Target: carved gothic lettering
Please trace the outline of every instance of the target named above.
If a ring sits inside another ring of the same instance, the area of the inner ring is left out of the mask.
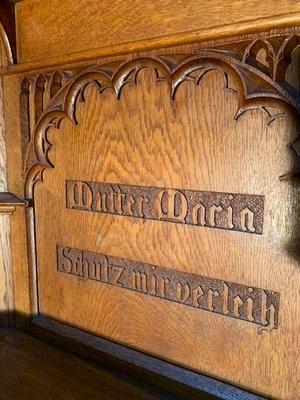
[[[134,290],[141,291],[139,292],[147,293],[147,275],[143,272],[141,272],[133,270],[132,272],[133,286]]]
[[[199,300],[203,295],[204,293],[200,285],[197,288],[193,289],[192,294],[192,302],[193,306],[198,307],[199,307]]]
[[[90,187],[87,183],[78,181],[79,182],[73,182],[70,187],[68,191],[68,203],[70,207],[70,208],[82,210],[91,210],[92,203],[93,199],[93,195],[92,191]]]
[[[67,180],[66,185],[67,208],[102,213],[106,213],[124,217],[131,217],[155,220],[165,222],[191,225],[195,227],[205,227],[231,230],[249,233],[261,234],[263,230],[264,197],[259,195],[250,195],[195,191],[191,190],[163,189],[159,188],[134,186],[118,184],[72,181]]]
[[[100,284],[108,284],[113,286],[118,290],[128,289],[140,295],[152,296],[158,299],[174,302],[184,306],[191,307],[258,325],[259,333],[263,331],[270,331],[278,328],[279,300],[279,293],[264,289],[257,288],[206,277],[158,266],[91,252],[57,245],[57,272],[80,278],[84,285],[86,280],[96,281]]]
[[[187,283],[183,284],[179,281],[176,286],[176,298],[178,302],[186,303],[188,300],[189,299],[191,290],[189,284]]]
[[[123,273],[125,267],[114,265],[111,266],[110,282],[112,285],[121,286],[122,286],[121,277]]]
[[[216,224],[216,213],[219,212],[223,211],[222,207],[221,206],[217,206],[214,204],[209,207],[208,218],[209,223],[211,227],[214,227]]]
[[[205,206],[201,203],[200,203],[193,207],[192,212],[192,223],[196,225],[199,225],[204,226],[206,222],[206,211]]]
[[[249,208],[245,208],[240,212],[241,224],[241,228],[243,231],[247,231],[247,230],[251,232],[255,232],[255,228],[253,224],[254,218],[254,214]]]
[[[187,212],[187,201],[183,193],[177,190],[167,189],[160,192],[158,196],[157,211],[158,209],[158,218],[161,220],[184,223]]]

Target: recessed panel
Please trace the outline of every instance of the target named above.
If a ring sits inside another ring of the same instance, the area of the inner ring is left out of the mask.
[[[279,110],[259,108],[250,109],[235,119],[240,106],[240,88],[230,76],[224,89],[224,74],[214,71],[207,73],[200,82],[191,79],[180,84],[173,96],[168,82],[159,78],[155,68],[143,69],[118,95],[111,87],[103,90],[96,84],[86,87],[74,106],[75,123],[65,117],[58,128],[50,128],[47,140],[53,145],[47,154],[54,168],[45,170],[42,183],[35,186],[36,230],[40,313],[52,318],[199,372],[245,387],[253,391],[278,398],[296,399],[297,375],[290,372],[297,369],[297,333],[299,329],[299,267],[297,245],[297,214],[299,195],[296,185],[278,178],[291,168],[292,158],[286,146],[296,136],[292,116]],[[270,120],[270,114],[280,117]]]

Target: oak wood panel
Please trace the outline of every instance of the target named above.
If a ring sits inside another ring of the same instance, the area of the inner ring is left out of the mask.
[[[21,144],[23,139],[25,139],[21,137],[21,131],[19,121],[15,117],[15,112],[19,109],[19,105],[20,83],[19,77],[6,77],[5,80],[5,86],[9,93],[9,99],[8,104],[6,104],[7,123],[9,124],[8,135],[8,140],[9,146],[8,156],[9,164],[11,167],[9,171],[10,179],[10,188],[14,190],[14,192],[22,196],[24,188],[24,176],[22,176],[22,155]],[[270,122],[267,114],[263,114],[265,118],[262,118],[261,125],[258,121],[259,126],[258,128],[252,126],[252,122],[249,121],[249,126],[247,125],[245,129],[242,127],[246,133],[248,128],[252,131],[251,137],[255,143],[255,138],[254,134],[251,129],[259,131],[259,127],[262,126],[264,127],[262,129],[267,137],[263,136],[264,137],[263,141],[264,145],[265,154],[263,157],[265,162],[263,165],[262,169],[265,170],[271,165],[273,166],[271,160],[267,161],[269,155],[269,151],[272,153],[274,146],[275,150],[274,154],[272,154],[272,158],[276,156],[276,161],[278,176],[277,176],[273,170],[275,180],[278,183],[276,179],[290,169],[291,163],[291,154],[285,147],[292,137],[293,138],[296,131],[292,126],[294,121],[290,121],[291,125],[290,127],[287,117],[287,125],[282,121],[278,119],[271,124],[269,128],[266,123]],[[27,260],[27,246],[25,228],[25,213],[21,210],[16,213],[13,219],[12,225],[14,230],[14,236],[15,240],[13,249],[14,253],[15,266],[14,267],[14,273],[15,285],[18,290],[17,291],[16,306],[19,311],[27,314],[28,315],[32,314],[32,296],[30,295],[32,283],[31,285],[30,280],[32,280],[30,266],[28,269]],[[285,219],[284,215],[286,215],[286,220],[289,223],[286,223],[285,234],[276,233],[276,225],[278,221],[273,222],[274,231],[272,235],[278,235],[280,238],[277,237],[277,243],[275,239],[275,243],[280,244],[280,253],[282,250],[283,253],[288,255],[293,259],[295,263],[297,263],[299,252],[297,245],[299,242],[299,237],[298,233],[299,231],[297,223],[293,218],[293,215],[297,213],[299,203],[299,199],[297,187],[290,188],[291,193],[288,201],[286,207],[285,212],[282,216],[282,226],[284,225],[283,220]],[[284,378],[282,378],[284,382],[289,382],[285,385],[291,384],[297,387],[297,373],[295,378],[290,378],[295,380],[291,383],[288,371],[284,366],[280,365],[281,359],[280,355],[276,356],[275,352],[272,352],[272,360],[269,359],[270,364],[268,367],[268,371],[267,375],[266,380],[268,379],[267,385],[271,386],[270,387],[270,391],[274,389],[271,389],[272,384],[270,371],[277,374],[276,368],[279,368],[280,372],[279,376]],[[50,158],[52,161],[52,152],[57,150],[55,149],[62,145],[64,146],[60,154],[63,159],[67,153],[66,149],[69,149],[69,143],[67,137],[63,143],[57,138],[57,142],[54,143],[54,148],[50,152]],[[92,103],[93,104],[89,106],[89,102],[88,100],[86,104],[81,105],[85,107],[91,107],[96,114],[97,114],[103,111],[101,107],[100,112],[97,107],[94,111],[94,103],[96,104],[99,99],[99,101],[103,100],[103,97],[98,97],[95,92],[93,95],[93,90],[91,89]],[[87,126],[81,126],[82,131],[80,137],[83,135],[83,131],[85,131],[85,134],[90,132],[89,119],[96,126],[100,125],[101,121],[97,123],[90,115],[92,115],[92,111],[85,116]],[[208,85],[206,90],[210,90],[210,93],[216,93],[216,97],[224,95],[218,91],[221,86],[221,79],[214,78],[219,81],[219,85],[208,84],[205,80],[203,85]],[[269,289],[279,290],[278,285],[272,285],[273,281],[269,281],[265,276],[264,280],[260,281],[261,277],[260,276],[256,278],[259,282],[263,283],[267,286],[259,286]],[[247,277],[247,283],[254,284],[253,275],[259,272],[251,265],[251,271],[248,272]],[[282,132],[286,131],[286,137],[282,138],[282,140],[273,142],[274,138],[278,133],[273,134],[273,128],[277,133],[277,129],[281,131],[282,127]],[[296,336],[293,332],[293,328],[291,328],[290,336],[286,338],[287,347],[291,346],[294,340],[298,340]],[[249,386],[247,387],[251,390],[255,390],[252,385],[248,383],[251,378],[244,379],[241,373],[240,378],[239,385],[243,386],[249,384]],[[111,103],[112,99],[107,102],[107,110],[104,112],[109,114],[109,106],[112,110],[111,113],[117,115],[118,104],[111,107]],[[296,76],[288,78],[293,82],[296,88],[298,83],[297,70],[292,65],[293,70],[289,71]],[[176,110],[181,110],[182,104],[188,96],[183,95],[179,107],[174,106],[174,116],[172,113],[172,118],[178,116]],[[137,99],[130,109],[131,110],[130,117],[135,113],[137,108],[138,110],[141,104]],[[214,104],[208,103],[205,109],[208,114],[211,109],[216,110],[219,104]],[[58,135],[60,137],[64,135],[69,137],[69,129],[68,127],[63,130],[56,132]],[[208,135],[209,139],[206,140],[211,141],[211,147],[215,149],[214,144],[219,141],[217,136],[212,141],[210,135]],[[178,51],[189,51],[191,47],[189,46],[188,48],[180,49],[170,49],[170,53]],[[121,134],[118,134],[115,138],[113,134],[113,136],[116,141],[116,144],[123,140]],[[96,160],[94,155],[90,160],[88,157],[88,153],[82,156],[89,164],[91,159]],[[147,81],[147,73],[142,80],[142,83],[144,78],[146,81],[146,86],[153,86],[153,82],[150,84],[151,81]],[[154,154],[158,152],[154,144],[160,143],[158,141],[154,143],[152,149]],[[292,183],[283,182],[282,184],[284,187],[289,186],[293,186]],[[228,320],[228,325],[235,324],[239,324],[243,322],[238,321],[234,321],[230,323]],[[72,148],[76,154],[76,151],[80,151],[80,147],[78,143],[78,146]],[[226,133],[225,136],[222,136],[222,144],[226,145]],[[297,329],[297,323],[300,319],[296,317],[293,323]],[[274,240],[273,236],[269,243],[275,248],[276,246],[273,241]],[[112,119],[110,113],[107,119],[107,123],[111,123]],[[88,216],[87,217],[85,212],[82,219],[84,222],[86,217],[94,219],[94,217]],[[76,223],[74,222],[73,215],[70,217],[71,221],[70,226]],[[236,329],[232,328],[231,337],[235,337],[235,330]],[[244,282],[245,277],[241,273],[241,279],[240,283]],[[253,118],[257,118],[256,117],[257,110],[249,113],[253,113]],[[147,134],[143,133],[139,133],[136,135],[144,137]],[[53,173],[53,171],[49,170],[46,172],[46,176]],[[219,318],[225,318],[221,316],[215,315],[212,319]],[[294,276],[295,282],[297,282],[297,274],[295,271]],[[196,107],[193,105],[193,113],[197,113]],[[247,146],[251,145],[250,137],[247,141]],[[97,246],[91,250],[101,250],[101,248]],[[245,355],[244,360],[248,356],[247,351],[241,354]],[[277,334],[277,330],[271,333],[272,337]],[[135,96],[134,91],[132,91],[132,95],[129,95],[129,99],[130,98]],[[133,239],[133,245],[137,244],[135,236]],[[219,125],[220,131],[223,131],[221,122]],[[282,160],[280,162],[281,168],[277,165],[278,160]],[[256,148],[256,153],[257,157],[260,149]],[[283,200],[278,196],[278,204]],[[79,244],[82,244],[79,236],[77,239]],[[230,255],[226,254],[226,260],[230,259]],[[291,294],[291,304],[293,304],[294,299]],[[280,302],[280,316],[281,316],[282,304]],[[221,143],[219,149],[221,154],[224,150],[221,151],[222,148]],[[145,184],[143,179],[141,179],[140,185]],[[258,334],[255,339],[259,342],[260,340]],[[77,172],[81,168],[80,165],[76,167]],[[119,237],[119,234],[111,239],[114,240]],[[265,62],[264,57],[260,58],[261,62]],[[276,391],[278,388],[280,383],[276,383]],[[161,113],[165,112],[163,106],[161,109]],[[91,128],[92,132],[90,134],[93,138],[94,132]],[[49,193],[53,192],[51,186],[49,189]],[[288,315],[292,315],[293,311],[291,309]],[[257,173],[259,168],[257,165],[255,170]],[[74,179],[78,179],[78,175],[74,175]],[[120,234],[121,238],[124,238],[124,233]],[[49,270],[55,265],[51,263]],[[279,322],[280,322],[279,329],[281,329],[281,317]],[[146,129],[152,130],[152,125]],[[89,243],[89,238],[87,238],[85,243]],[[138,303],[143,305],[143,299]],[[235,365],[239,364],[238,363],[237,358],[235,361]],[[30,224],[32,224],[32,220],[33,219],[29,218]],[[31,244],[28,242],[28,248],[30,249]],[[230,129],[226,124],[226,131]],[[85,171],[89,171],[88,164]],[[112,58],[105,61],[114,61]],[[62,125],[67,124],[67,121],[64,121]],[[91,148],[94,142],[94,138],[91,143]],[[207,143],[207,149],[209,150],[210,146]],[[277,254],[277,250],[274,250],[274,254],[278,255]],[[144,257],[139,260],[141,261],[145,261]],[[269,147],[269,143],[267,146],[267,142],[271,143],[271,147]],[[213,250],[214,246],[212,245],[209,247]],[[127,93],[127,89],[131,86],[124,88]],[[211,233],[209,236],[214,237],[212,236],[216,235]],[[278,110],[272,110],[272,112],[278,112]],[[191,121],[194,121],[194,117],[191,117]],[[116,155],[112,156],[115,161]],[[56,218],[61,222],[63,219]],[[178,226],[175,231],[180,230]],[[143,127],[147,126],[146,121]],[[176,177],[179,173],[176,170]],[[168,264],[161,265],[168,267]],[[227,358],[224,355],[223,361]],[[90,95],[86,98],[90,100]],[[144,116],[140,119],[144,121]],[[222,266],[220,266],[220,271],[222,271]],[[283,281],[281,286],[285,286]],[[225,348],[229,350],[229,345]],[[203,102],[206,100],[204,95]],[[139,225],[138,220],[135,224]],[[177,268],[181,267],[178,263]],[[116,57],[115,59],[120,59],[120,57]],[[77,64],[72,66],[76,68]],[[55,131],[53,131],[53,135],[55,136]],[[52,132],[49,136],[52,138]],[[198,171],[198,168],[195,168],[195,171]],[[45,195],[49,201],[48,195]],[[168,256],[166,249],[166,258]],[[285,279],[288,281],[288,275]],[[111,290],[116,290],[116,288],[112,288]],[[285,305],[289,300],[287,298]],[[256,193],[256,185],[255,190],[253,193]],[[51,220],[50,227],[53,223]],[[105,101],[106,101],[107,97],[104,97]],[[224,116],[224,121],[226,121],[226,118]],[[274,128],[274,124],[278,128]],[[216,135],[216,131],[212,136]],[[109,142],[109,138],[107,138],[107,142]],[[242,150],[239,154],[243,154]],[[244,166],[246,172],[247,167]],[[198,189],[202,189],[202,187],[198,187]],[[284,236],[284,240],[281,240],[283,236]],[[271,278],[275,280],[275,276]],[[297,299],[295,293],[295,298],[297,302]],[[57,295],[57,299],[61,299]],[[289,390],[284,388],[281,390]],[[189,96],[192,93],[188,92]],[[145,104],[150,105],[146,102],[145,100]],[[136,109],[133,108],[136,104]],[[104,114],[104,119],[107,114]],[[74,136],[77,132],[74,131]],[[177,258],[177,255],[172,256]],[[243,369],[245,364],[242,364]],[[82,111],[84,116],[86,114]],[[155,125],[157,130],[159,128]],[[132,183],[137,184],[136,181]],[[281,207],[284,206],[282,202]],[[133,293],[136,297],[138,295]],[[154,299],[153,300],[159,301],[160,300]],[[207,316],[208,320],[211,318]],[[290,273],[291,269],[287,272]],[[150,95],[149,98],[153,98]],[[163,96],[161,101],[163,102]],[[236,107],[232,107],[233,110]],[[118,121],[118,127],[120,124]],[[282,157],[286,157],[283,160]],[[54,167],[57,167],[56,163]],[[275,193],[273,198],[275,199]],[[50,208],[50,209],[52,213],[52,208]],[[82,222],[80,217],[80,223]],[[270,233],[272,230],[270,227]],[[234,231],[232,234],[236,234]],[[255,325],[253,328],[255,331]],[[245,331],[251,327],[248,327]],[[254,336],[252,341],[254,342]],[[273,363],[273,357],[275,361]],[[243,118],[246,117],[247,113]],[[51,75],[53,72],[51,70]],[[158,106],[160,104],[158,101]],[[125,110],[126,107],[123,106]],[[242,143],[240,145],[242,148]],[[243,159],[241,155],[239,156]],[[290,208],[290,203],[292,205]],[[224,234],[222,232],[221,236]],[[139,240],[139,245],[141,245]],[[140,251],[138,249],[136,252]],[[222,357],[224,354],[222,352]],[[193,50],[196,52],[196,49]],[[141,97],[138,98],[141,100]],[[206,123],[209,124],[209,121]],[[183,137],[184,135],[179,136]],[[209,154],[209,151],[206,152]],[[58,194],[61,196],[61,193]],[[73,233],[76,235],[76,232]],[[131,333],[133,334],[132,329]],[[218,89],[216,88],[218,85]],[[232,138],[232,142],[234,141]],[[157,183],[157,185],[161,182]],[[210,371],[207,373],[211,373]],[[74,140],[75,142],[75,135]],[[99,216],[97,218],[95,217],[96,220]],[[229,341],[229,334],[228,339]],[[129,121],[128,124],[129,127]],[[296,310],[296,304],[295,307]]]
[[[84,50],[79,52],[73,53],[21,63],[5,66],[0,68],[0,74],[4,76],[21,74],[26,73],[30,74],[39,71],[42,73],[53,73],[53,67],[60,67],[65,70],[84,67],[99,62],[103,56],[108,61],[117,57],[122,58],[126,55],[127,59],[132,54],[136,55],[140,52],[150,55],[157,54],[157,50],[163,53],[180,51],[184,47],[186,51],[192,52],[204,48],[209,49],[225,45],[233,47],[235,43],[238,47],[241,42],[249,42],[249,40],[264,40],[271,37],[281,37],[285,36],[291,38],[294,34],[295,38],[299,35],[300,29],[297,25],[283,28],[277,28],[265,31],[254,32],[247,34],[241,34],[237,36],[232,36],[224,38],[220,37],[213,40],[205,40],[200,42],[196,41],[194,42],[190,40],[182,41],[174,38],[174,46],[166,48],[161,41],[161,38],[153,39],[146,41],[141,41],[130,44],[120,44],[89,50]],[[192,42],[184,46],[178,44],[184,42]]]
[[[26,326],[28,321],[29,316],[34,314],[32,290],[35,280],[30,283],[31,272],[28,263],[28,246],[26,230],[26,212],[24,208],[18,207],[10,221],[11,229],[11,251],[13,263],[12,274],[12,278],[14,290],[14,308],[18,315],[16,321],[17,327]],[[19,108],[19,96],[20,92],[18,79],[3,78],[4,93],[6,93],[5,110],[6,136],[5,140],[6,142],[8,171],[7,170],[9,188],[13,193],[21,198],[24,198],[24,180],[22,176],[22,155],[20,119],[16,117],[16,112]]]
[[[15,330],[0,329],[0,360],[1,364],[0,375],[0,399],[7,400],[37,400],[41,399],[54,400],[79,400],[94,399],[109,400],[113,399],[120,400],[171,400],[173,397],[148,385],[143,384],[118,373],[108,370],[100,366],[57,348],[38,339]]]
[[[296,186],[288,182],[280,182],[279,177],[292,165],[292,158],[285,146],[295,139],[296,121],[286,114],[270,123],[269,115],[262,109],[249,111],[235,122],[234,118],[238,105],[234,82],[230,80],[230,90],[224,90],[224,78],[216,72],[209,72],[198,85],[188,81],[179,88],[174,101],[170,99],[169,88],[165,82],[156,83],[154,71],[146,70],[138,75],[138,85],[126,85],[119,100],[109,89],[100,94],[95,85],[86,89],[86,102],[77,104],[76,114],[77,126],[64,119],[58,131],[51,129],[48,136],[53,145],[48,155],[56,168],[44,171],[44,183],[36,186],[35,193],[40,312],[49,316],[171,361],[274,398],[296,400],[299,392],[297,342],[299,338],[299,251],[293,248],[299,227],[297,219],[299,192]],[[163,301],[140,294],[57,273],[56,244],[87,250],[166,267],[176,270],[272,290],[281,293],[279,329],[259,335],[254,325]],[[264,195],[266,200],[263,235],[213,230],[208,228],[182,226],[166,222],[146,221],[89,212],[66,210],[65,179],[115,183],[134,185]],[[272,115],[283,111],[272,108]]]
[[[18,58],[21,63],[55,57],[64,57],[66,62],[70,61],[75,58],[71,55],[77,52],[92,51],[87,57],[95,57],[93,50],[103,48],[107,55],[109,46],[113,46],[112,52],[123,51],[135,51],[222,37],[277,27],[297,25],[300,20],[300,2],[289,0],[280,1],[268,0],[263,2],[256,0],[222,2],[215,0],[209,1],[209,7],[206,2],[197,0],[187,1],[147,1],[135,0],[128,3],[120,1],[74,0],[49,0],[43,3],[37,0],[25,0],[16,5],[17,30],[18,42]]]
[[[63,348],[102,364],[112,367],[116,370],[133,376],[140,380],[147,381],[176,395],[176,399],[197,400],[210,400],[214,399],[233,400],[264,400],[265,398],[218,381],[172,364],[129,348],[92,335],[83,331],[44,317],[39,316],[33,319],[31,326],[31,332],[35,335],[51,342]]]
[[[6,326],[12,322],[13,304],[12,265],[10,242],[10,220],[8,215],[0,215],[0,325]],[[7,191],[7,162],[6,153],[5,130],[4,108],[3,85],[2,78],[0,78],[0,192],[4,192]]]

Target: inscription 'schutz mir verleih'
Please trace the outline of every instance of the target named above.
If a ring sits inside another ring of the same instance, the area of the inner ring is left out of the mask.
[[[264,196],[258,195],[238,194],[158,188],[105,183],[66,180],[66,202],[67,208],[132,217],[207,227],[232,230],[258,234],[262,234],[263,228]]]
[[[265,330],[270,331],[278,328],[279,293],[273,291],[234,283],[217,279],[209,278],[158,266],[106,255],[57,245],[57,268],[59,272],[78,277],[82,279],[111,285],[166,300],[229,317],[249,322],[258,325],[258,332]]]

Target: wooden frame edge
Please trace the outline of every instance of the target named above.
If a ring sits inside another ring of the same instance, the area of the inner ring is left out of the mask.
[[[300,24],[300,13],[291,13],[289,14],[282,14],[272,18],[266,17],[248,21],[222,25],[214,28],[208,28],[170,34],[149,39],[143,39],[127,42],[122,42],[107,46],[103,46],[85,50],[73,52],[67,55],[57,55],[42,59],[38,59],[21,62],[17,64],[3,66],[0,70],[0,75],[10,75],[27,73],[28,72],[67,66],[75,64],[92,63],[101,58],[113,57],[118,56],[141,52],[157,50],[170,47],[198,43],[208,44],[212,41],[228,40],[237,38],[240,36],[246,36],[252,33],[260,34],[279,29],[292,29]]]
[[[32,319],[30,329],[31,333],[64,349],[123,373],[177,396],[177,399],[195,399],[211,400],[215,399],[230,400],[266,400],[266,398],[249,392],[245,390],[192,371],[125,346],[94,335],[41,315]]]

